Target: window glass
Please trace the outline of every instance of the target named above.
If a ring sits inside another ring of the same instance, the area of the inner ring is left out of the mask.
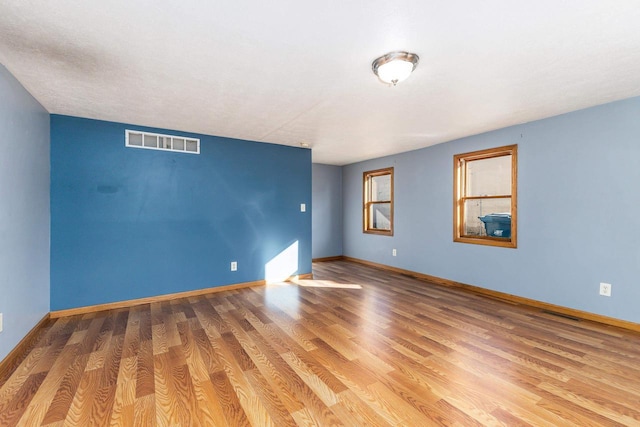
[[[465,216],[464,221],[464,235],[469,236],[483,236],[492,235],[495,237],[510,237],[510,236],[494,233],[488,233],[485,225],[494,222],[509,223],[508,227],[510,230],[511,215],[511,198],[501,198],[499,199],[473,199],[465,201],[464,212]],[[490,225],[492,228],[495,224]]]
[[[511,192],[511,155],[475,160],[466,162],[467,178],[466,176],[467,190],[467,196],[484,196],[507,195]]]
[[[157,148],[157,136],[153,135],[144,135],[144,146],[146,147],[150,147]]]
[[[138,133],[130,133],[129,136],[129,145],[136,146],[142,146],[142,134]]]
[[[381,176],[376,176],[372,177],[371,181],[372,189],[372,201],[386,201],[390,200],[391,189],[390,188],[390,175],[383,175]]]
[[[180,151],[184,150],[185,140],[181,138],[174,138],[173,141],[173,146],[175,150],[180,150]]]
[[[371,215],[370,220],[371,228],[375,229],[384,230],[391,230],[391,204],[389,203],[374,204],[370,210]]]

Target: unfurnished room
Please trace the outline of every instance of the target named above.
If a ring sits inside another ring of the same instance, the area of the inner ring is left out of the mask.
[[[640,4],[637,0],[445,1],[137,1],[0,1],[0,426],[254,426],[640,426],[640,30]]]

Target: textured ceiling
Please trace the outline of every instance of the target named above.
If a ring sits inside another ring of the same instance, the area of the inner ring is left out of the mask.
[[[314,162],[338,165],[424,147],[449,140],[633,96],[640,95],[640,4],[639,0],[433,1],[325,1],[275,0],[270,1],[66,0],[52,1],[2,0],[0,7],[0,60],[49,112],[296,146],[305,141],[312,147]],[[409,79],[395,87],[384,86],[371,72],[371,60],[392,50],[408,50],[420,55],[420,65]]]

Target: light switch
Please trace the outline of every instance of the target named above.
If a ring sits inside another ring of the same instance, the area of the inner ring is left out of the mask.
[[[306,212],[306,204],[302,203],[300,206],[300,211],[302,212]]]

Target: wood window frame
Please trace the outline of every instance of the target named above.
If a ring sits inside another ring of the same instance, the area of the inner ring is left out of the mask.
[[[458,242],[512,248],[517,248],[517,145],[511,145],[454,155],[454,203],[453,224],[454,242]],[[489,236],[473,236],[465,235],[465,201],[471,199],[493,199],[511,197],[511,235],[509,239]],[[466,189],[466,162],[511,155],[511,195],[499,195],[466,197]]]
[[[368,171],[363,172],[363,233],[393,236],[394,208],[394,168],[392,167]],[[390,229],[388,230],[378,229],[372,228],[369,222],[369,211],[374,204],[390,203]],[[380,201],[372,201],[370,180],[374,177],[385,175],[390,175],[390,200]]]

